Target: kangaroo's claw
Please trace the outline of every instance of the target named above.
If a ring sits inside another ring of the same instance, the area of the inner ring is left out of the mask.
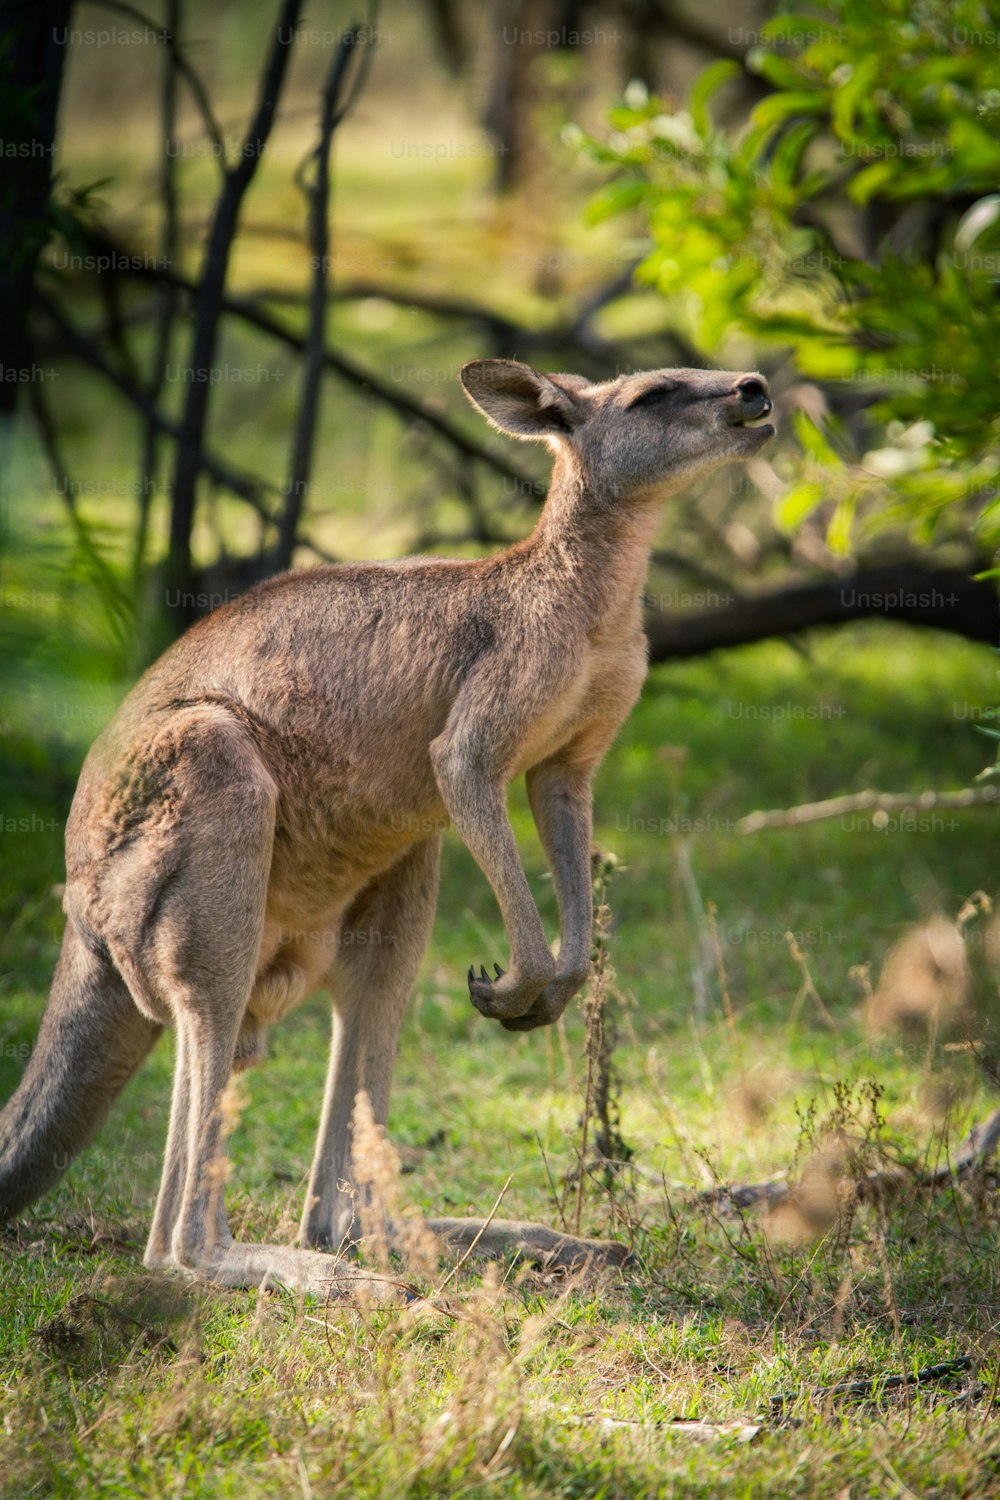
[[[467,978],[470,995],[475,1001],[478,995],[481,999],[484,994],[488,994],[494,985],[505,975],[506,971],[498,964],[494,962],[495,977],[491,978],[488,974],[485,966],[481,964],[477,978],[474,965],[470,965]]]
[[[489,976],[484,965],[480,965],[477,976],[474,964],[468,971],[468,983],[470,999],[477,1010],[482,1014],[490,1018],[495,1018],[495,1006],[494,986],[498,981]]]

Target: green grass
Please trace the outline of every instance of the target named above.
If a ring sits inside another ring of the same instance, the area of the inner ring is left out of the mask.
[[[596,839],[623,861],[612,888],[619,1123],[636,1165],[613,1190],[587,1182],[582,1227],[630,1239],[637,1261],[624,1273],[570,1283],[524,1269],[464,1268],[444,1293],[445,1316],[429,1324],[388,1309],[325,1308],[282,1296],[215,1292],[143,1273],[140,1252],[155,1192],[170,1086],[169,1038],[134,1079],[92,1147],[2,1243],[0,1391],[5,1438],[0,1490],[9,1495],[777,1495],[990,1494],[1000,1482],[993,1383],[1000,1370],[995,1197],[979,1184],[932,1192],[912,1185],[883,1205],[861,1205],[821,1237],[777,1239],[760,1214],[727,1215],[692,1194],[712,1182],[797,1174],[833,1143],[849,1143],[857,1172],[889,1160],[932,1161],[993,1103],[967,1051],[946,1049],[950,1034],[868,1037],[855,966],[869,964],[874,981],[886,951],[910,922],[995,886],[995,814],[945,814],[931,829],[874,831],[837,822],[744,837],[732,825],[745,812],[874,785],[889,789],[966,784],[984,760],[966,706],[993,702],[995,662],[986,650],[877,625],[810,637],[807,658],[780,642],[657,671],[598,779]],[[415,1211],[486,1214],[510,1173],[503,1211],[552,1223],[574,1215],[585,1034],[575,1006],[564,1032],[510,1036],[474,1015],[463,990],[468,962],[506,961],[503,932],[488,888],[459,843],[449,843],[438,923],[402,1036],[390,1125],[408,1168],[396,1188]],[[13,1089],[34,1036],[58,939],[61,826],[79,757],[113,693],[76,676],[13,700],[23,737],[10,740],[4,795],[2,1096]],[[242,1234],[291,1238],[300,1205],[322,1089],[328,1016],[316,996],[274,1033],[267,1063],[248,1076],[241,1124],[233,1139],[232,1218]],[[972,1358],[973,1372],[882,1396],[820,1399],[809,1394],[848,1378],[883,1377],[958,1357]],[[529,874],[550,928],[554,903],[520,789],[512,809]],[[688,1418],[761,1425],[754,1442],[678,1435],[662,1424]],[[782,937],[793,929],[833,1025],[808,998],[795,1010],[802,976]],[[732,1018],[728,1023],[703,921],[713,901]],[[983,985],[965,1031],[988,1037],[990,990]],[[769,1397],[804,1392],[776,1417]],[[57,691],[81,712],[50,713]]]

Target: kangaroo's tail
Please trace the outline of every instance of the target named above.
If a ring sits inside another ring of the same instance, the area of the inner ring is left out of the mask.
[[[124,1085],[148,1053],[161,1029],[140,1012],[110,960],[89,950],[69,920],[36,1044],[17,1090],[0,1113],[0,1223],[42,1195],[62,1174],[69,1162],[89,1141]]]

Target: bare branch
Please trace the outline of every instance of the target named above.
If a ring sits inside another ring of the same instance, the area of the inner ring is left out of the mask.
[[[911,1171],[901,1166],[868,1172],[855,1183],[855,1190],[861,1200],[878,1200],[908,1182],[934,1187],[948,1184],[967,1175],[987,1161],[1000,1143],[1000,1108],[970,1130],[954,1157],[929,1172]],[[782,1180],[774,1180],[769,1182],[744,1184],[722,1184],[699,1192],[694,1196],[697,1202],[730,1206],[739,1211],[762,1205],[779,1203],[795,1191],[794,1185]]]
[[[483,463],[502,476],[514,480],[527,493],[538,493],[538,478],[509,461],[500,450],[477,441],[446,416],[341,352],[328,347],[324,351],[324,365],[346,381],[394,410],[400,417],[421,422],[442,437],[463,457]],[[306,339],[293,328],[263,310],[254,298],[230,296],[221,299],[221,310],[274,338],[297,353],[303,353]],[[147,264],[123,263],[121,275],[154,283],[166,281],[193,298],[198,294],[198,282],[172,270]],[[90,242],[110,250],[118,250],[125,262],[137,262],[139,258],[124,256],[116,242],[108,237],[91,235]]]
[[[881,1375],[805,1390],[794,1390],[769,1397],[772,1413],[781,1414],[786,1406],[790,1405],[806,1396],[814,1406],[829,1398],[846,1396],[863,1397],[877,1396],[887,1391],[940,1380],[973,1369],[972,1357],[962,1356],[919,1369],[914,1373]]]
[[[950,1180],[953,1175],[963,1176],[983,1162],[994,1153],[1000,1143],[1000,1108],[980,1124],[972,1127],[952,1161],[946,1162],[931,1173],[931,1181],[942,1182]]]
[[[172,6],[168,11],[166,24],[163,28],[152,18],[126,0],[96,0],[103,8],[122,14],[139,22],[153,34],[154,39],[169,48],[176,71],[184,77],[203,122],[207,134],[212,142],[221,170],[225,173],[226,153],[224,136],[214,115],[208,95],[199,75],[189,61],[178,41],[178,31]]]
[[[161,94],[161,121],[164,149],[160,172],[160,196],[162,208],[161,261],[168,268],[176,263],[179,241],[179,220],[174,143],[176,136],[177,111],[178,47],[167,48],[164,59]],[[138,515],[133,560],[133,582],[138,586],[145,559],[152,497],[157,482],[160,429],[153,417],[147,416],[144,428],[140,461],[141,484],[138,499]],[[179,293],[168,283],[161,283],[157,290],[159,300],[150,378],[146,394],[155,407],[163,388]],[[165,21],[168,34],[175,39],[180,34],[182,0],[167,0]]]
[[[754,833],[764,829],[794,827],[865,811],[888,815],[893,812],[947,810],[956,810],[983,805],[1000,805],[1000,786],[987,785],[948,792],[925,791],[917,793],[880,793],[870,790],[783,809],[753,812],[736,823],[737,831],[745,834]]]
[[[164,416],[144,392],[111,365],[95,342],[70,323],[56,303],[42,289],[35,289],[35,303],[52,321],[72,353],[85,364],[99,373],[113,385],[130,405],[163,434],[179,443],[181,435],[179,426]],[[200,456],[200,470],[252,506],[268,522],[275,521],[261,497],[268,491],[277,492],[276,486],[247,472],[234,468],[203,450]]]
[[[309,293],[307,330],[304,347],[302,390],[297,411],[284,508],[280,523],[274,562],[280,570],[291,567],[297,532],[310,479],[324,363],[329,247],[330,154],[335,129],[345,115],[350,99],[341,106],[341,94],[351,62],[358,52],[358,32],[355,27],[344,33],[334,54],[320,95],[320,126],[318,143],[312,155],[316,173],[312,182],[301,181],[308,205],[308,240],[312,273]]]
[[[200,471],[216,345],[230,255],[243,200],[256,173],[274,120],[301,8],[301,0],[283,0],[261,83],[256,106],[235,165],[225,172],[223,187],[215,207],[200,283],[196,291],[195,320],[188,375],[190,383],[182,419],[174,472],[168,558],[169,583],[182,595],[189,593],[191,567],[190,542],[193,524],[197,478]]]

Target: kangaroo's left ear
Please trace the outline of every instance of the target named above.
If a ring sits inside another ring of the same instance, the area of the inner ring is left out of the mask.
[[[514,437],[531,440],[569,435],[585,417],[584,405],[576,395],[589,384],[583,377],[571,375],[548,376],[521,362],[501,359],[483,359],[469,362],[460,371],[461,382],[468,398],[496,429]]]

